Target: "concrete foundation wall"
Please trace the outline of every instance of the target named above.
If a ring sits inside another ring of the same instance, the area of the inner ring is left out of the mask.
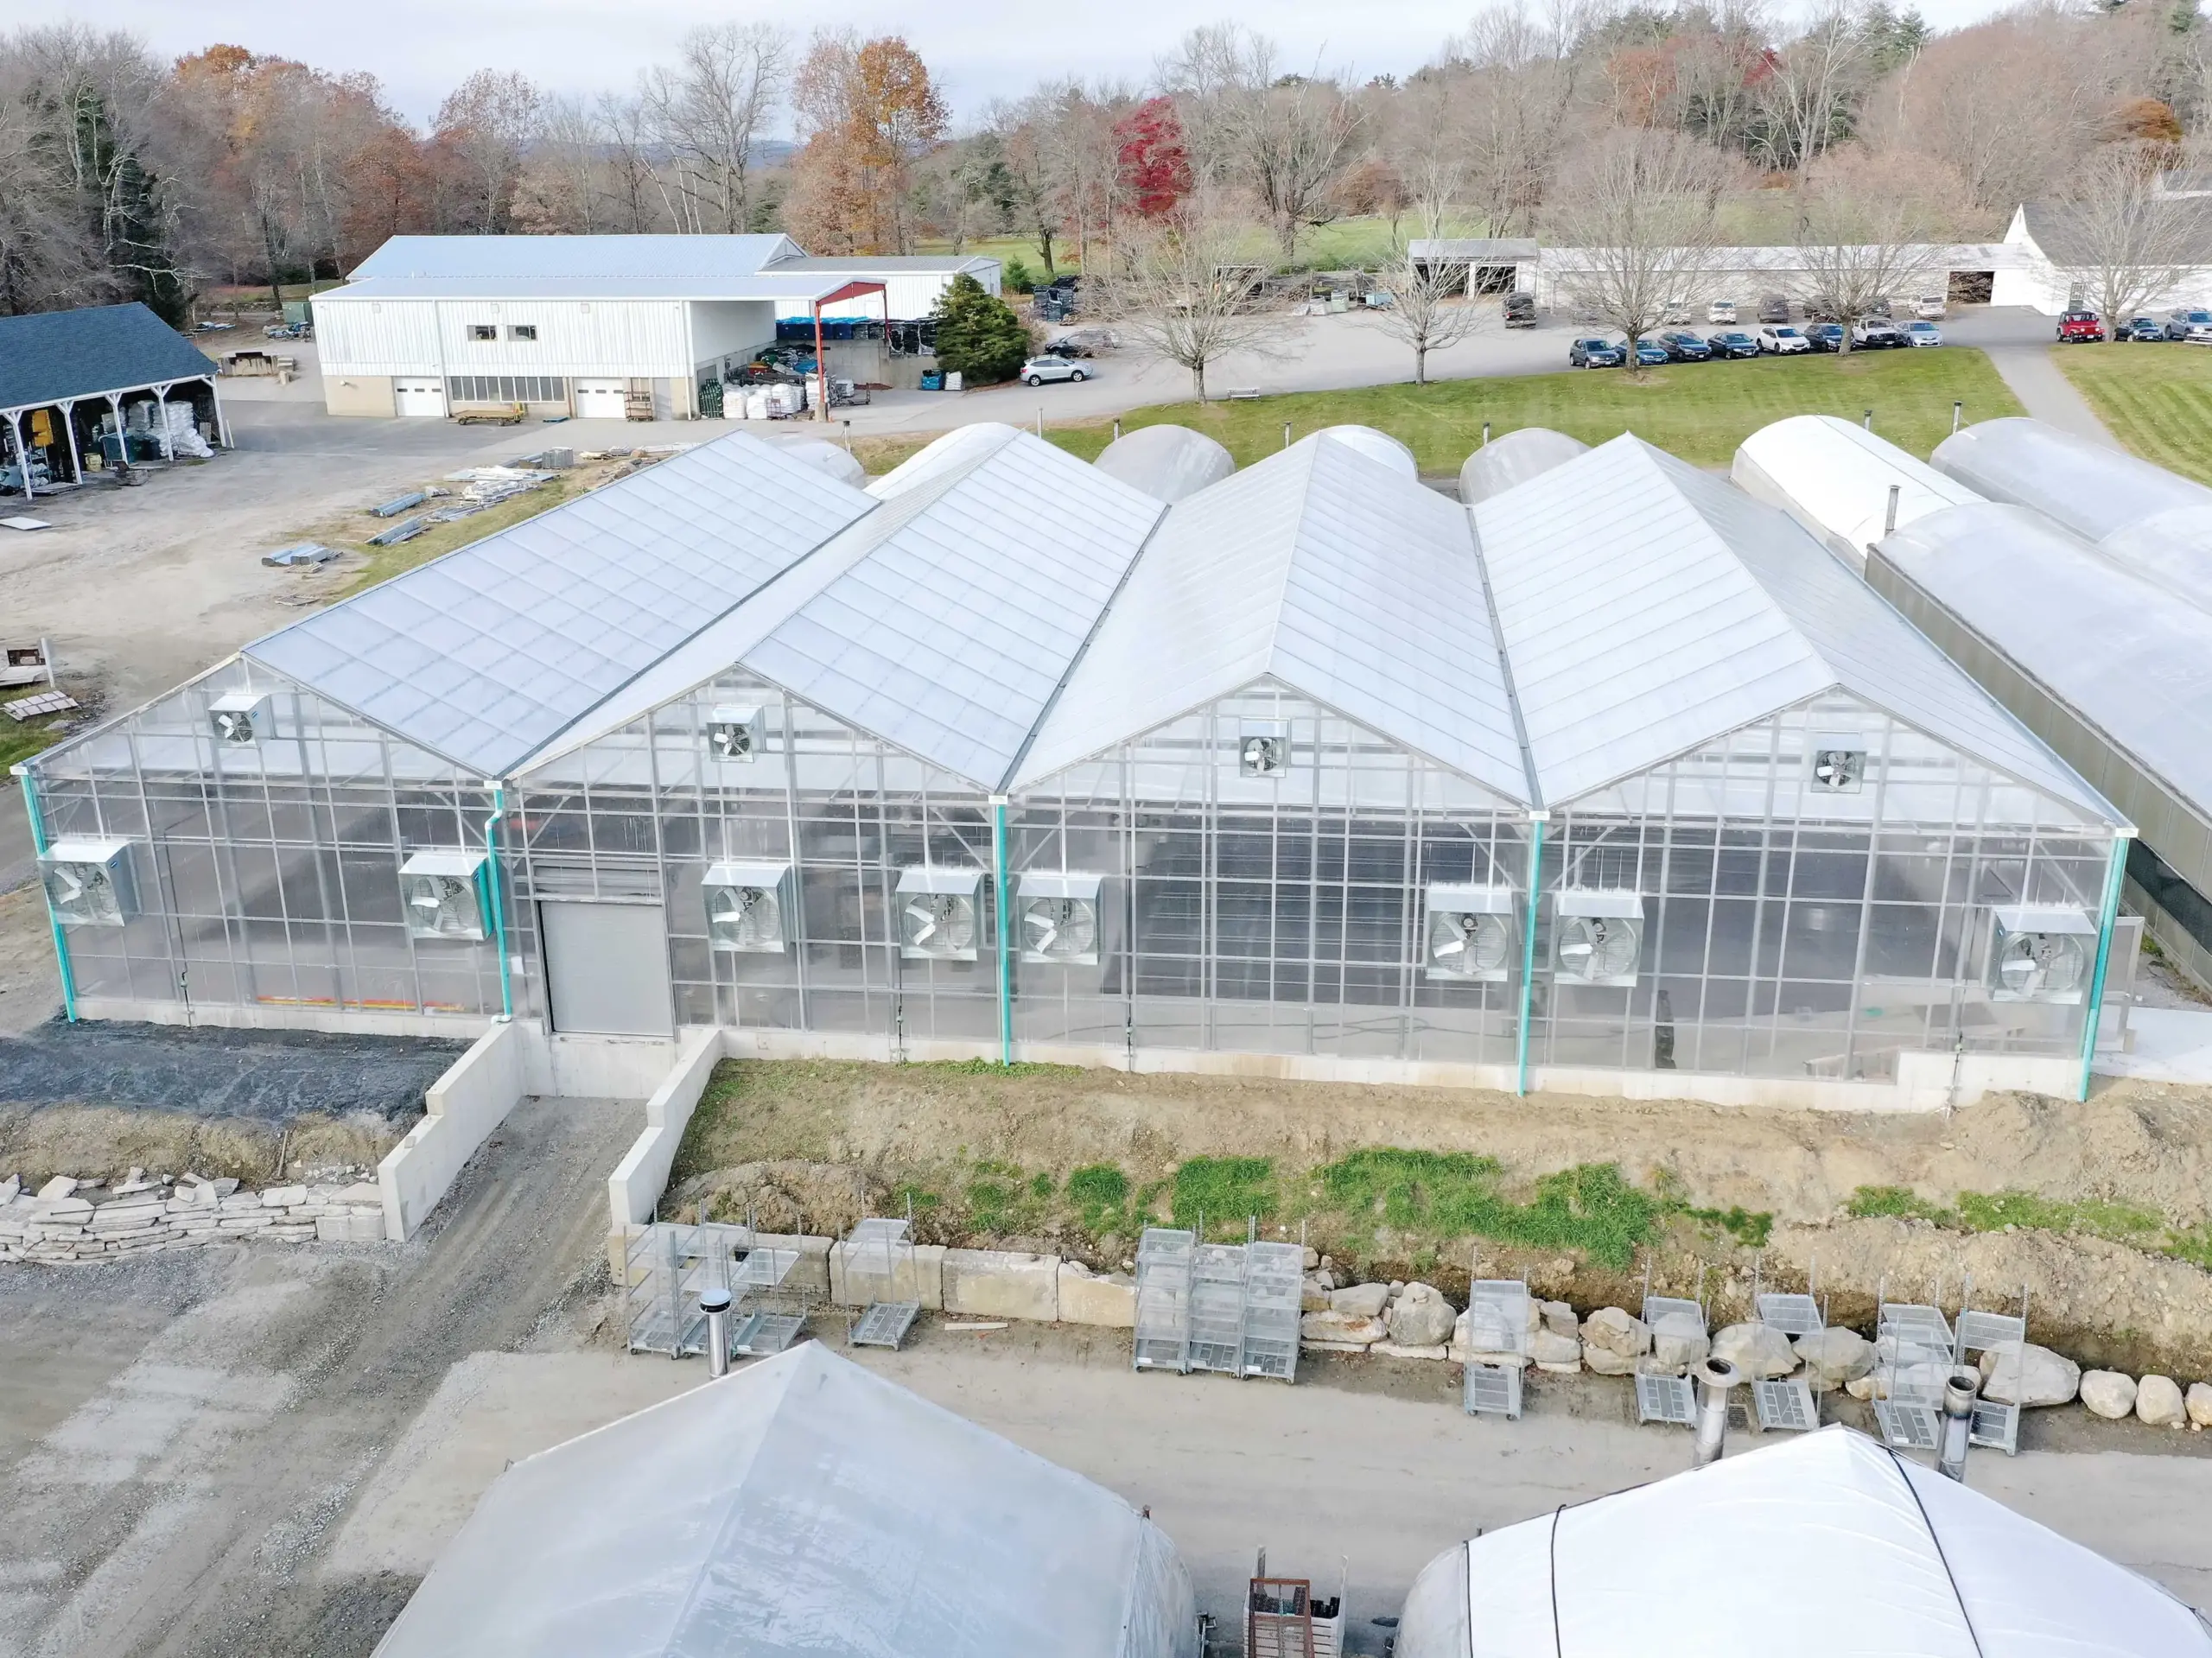
[[[944,1260],[948,1251],[941,1245],[914,1244],[910,1255],[903,1250],[893,1252],[892,1271],[882,1271],[879,1261],[851,1259],[842,1241],[833,1243],[829,1252],[830,1297],[839,1305],[864,1306],[873,1302],[917,1302],[926,1310],[944,1308]]]
[[[464,1165],[525,1093],[525,1041],[523,1026],[495,1025],[426,1092],[427,1115],[379,1165],[378,1178],[385,1212],[385,1236],[403,1242],[415,1232],[444,1196]]]
[[[324,385],[327,412],[334,416],[393,417],[397,415],[393,378],[390,375],[353,375],[326,377]]]
[[[353,1034],[448,1039],[474,1039],[493,1027],[498,1021],[483,1016],[376,1013],[333,1007],[226,1005],[79,998],[78,1009],[80,1019],[251,1030],[300,1030]]]
[[[644,1101],[652,1097],[665,1080],[679,1053],[680,1038],[545,1034],[535,1025],[527,1026],[530,1092],[574,1097],[597,1097]]]
[[[610,1216],[615,1227],[650,1221],[666,1186],[671,1169],[690,1117],[723,1053],[722,1032],[715,1027],[696,1027],[686,1031],[678,1041],[677,1059],[645,1104],[645,1128],[608,1178]]]
[[[1058,1287],[1061,1263],[1058,1257],[1005,1251],[946,1249],[942,1257],[942,1305],[946,1312],[990,1318],[1058,1322],[1060,1316]]]

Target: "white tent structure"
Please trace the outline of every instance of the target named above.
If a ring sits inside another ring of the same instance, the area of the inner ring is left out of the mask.
[[[1565,434],[1548,429],[1531,427],[1511,430],[1472,452],[1463,465],[1459,477],[1461,503],[1471,507],[1587,452],[1588,445]]]
[[[1236,469],[1233,457],[1222,444],[1189,428],[1171,424],[1139,428],[1113,441],[1094,462],[1098,470],[1162,501],[1173,503],[1225,478]]]
[[[495,1483],[376,1650],[385,1658],[749,1658],[838,1653],[859,1658],[1198,1658],[1196,1610],[1191,1583],[1173,1546],[1154,1525],[1109,1492],[810,1343],[515,1464]]]
[[[1890,531],[1950,506],[1980,501],[1981,495],[1854,423],[1832,416],[1796,416],[1772,423],[1754,433],[1738,448],[1731,471],[1732,480],[1751,497],[1780,507],[1854,569],[1863,569],[1869,547]],[[1891,490],[1897,492],[1892,522]]]
[[[1416,1579],[1402,1616],[1396,1658],[1762,1658],[1784,1651],[1795,1658],[2171,1658],[2212,1654],[2212,1625],[2159,1586],[1846,1427],[1834,1427],[1504,1528],[1440,1554]]]

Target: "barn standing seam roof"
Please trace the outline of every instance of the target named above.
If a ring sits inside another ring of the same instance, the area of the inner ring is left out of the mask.
[[[143,304],[130,303],[0,318],[0,410],[21,410],[118,391],[215,376],[217,365]]]

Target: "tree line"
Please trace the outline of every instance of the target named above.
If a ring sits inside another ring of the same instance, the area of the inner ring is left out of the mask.
[[[1071,268],[1107,276],[1203,213],[1222,258],[1296,267],[1317,227],[1355,215],[1387,220],[1393,244],[1425,233],[1601,238],[1643,198],[1664,194],[1675,219],[1703,198],[1713,233],[1746,241],[1992,236],[2021,200],[2085,196],[2082,181],[2183,165],[2212,118],[2212,41],[2191,0],[2028,4],[1941,35],[1883,0],[1832,0],[1787,25],[1758,0],[1693,0],[1670,8],[1613,0],[1494,0],[1410,72],[1357,76],[1325,64],[1291,65],[1268,37],[1236,22],[1193,29],[1141,85],[1058,76],[957,120],[929,67],[905,39],[827,29],[804,41],[766,23],[702,26],[628,86],[588,96],[551,93],[512,72],[480,70],[460,82],[423,130],[398,117],[373,79],[223,46],[165,61],[133,36],[70,23],[0,35],[0,312],[137,298],[177,321],[207,287],[339,278],[392,233],[786,232],[815,253],[900,252],[1013,236],[1034,247],[1040,277]]]

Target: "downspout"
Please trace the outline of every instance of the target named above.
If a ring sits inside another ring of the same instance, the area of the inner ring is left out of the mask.
[[[1009,928],[1006,830],[1007,797],[1001,795],[991,797],[994,871],[994,891],[1001,1065],[1009,1067],[1013,1062],[1013,1042],[1009,961]]]
[[[1543,835],[1548,814],[1539,810],[1530,814],[1531,834],[1528,879],[1528,908],[1523,942],[1523,956],[1517,1040],[1516,1094],[1525,1097],[1529,1085],[1529,1056],[1532,1017],[1535,943],[1540,905]]]
[[[2100,1027],[2102,1000],[2107,973],[2109,955],[2123,886],[2126,856],[2133,832],[2116,834],[2109,858],[2097,949],[2086,1013],[2078,1101],[2088,1100],[2094,1054]]]
[[[505,814],[504,787],[496,784],[492,787],[493,810],[485,823],[484,830],[487,855],[486,869],[499,964],[502,1011],[499,1019],[501,1023],[512,1023],[513,1013],[512,970],[505,912],[505,906],[498,840],[498,827]]]
[[[41,871],[41,892],[46,899],[67,1022],[73,1024],[79,1021],[73,974],[64,928],[53,905],[50,892],[46,889]],[[20,778],[35,853],[42,858],[48,849],[48,842],[44,832],[33,773],[28,766],[16,768]]]

